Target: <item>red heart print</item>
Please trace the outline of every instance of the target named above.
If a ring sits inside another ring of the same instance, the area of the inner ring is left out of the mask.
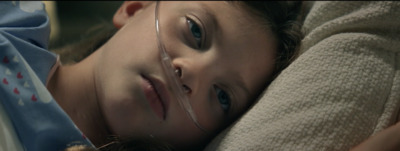
[[[3,63],[9,63],[9,60],[7,56],[6,55],[3,59]]]
[[[16,94],[19,94],[19,92],[17,88],[16,89],[15,87],[13,92]]]
[[[2,82],[7,85],[8,85],[8,80],[7,82],[6,77],[5,79],[4,77]]]
[[[31,100],[36,102],[37,100],[37,99],[34,94],[33,94],[31,98]]]
[[[23,77],[21,73],[22,72],[18,72],[17,74],[17,78],[20,79],[24,78]]]

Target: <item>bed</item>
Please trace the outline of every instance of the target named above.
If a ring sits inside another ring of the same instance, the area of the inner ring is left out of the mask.
[[[243,150],[307,150],[320,150],[329,151],[348,150],[380,131],[395,123],[398,119],[400,104],[400,73],[399,69],[400,63],[400,3],[393,1],[368,1],[364,2],[340,1],[318,1],[314,2],[306,2],[310,7],[302,28],[305,34],[300,56],[276,78],[251,109],[235,123],[220,134],[207,146],[206,150],[228,151]]]
[[[400,108],[400,54],[400,2],[390,1],[343,2],[337,1],[318,1],[305,3],[310,6],[304,21],[303,30],[306,35],[302,42],[301,55],[275,79],[258,100],[240,119],[217,136],[205,149],[210,151],[261,150],[348,150],[378,132],[397,122]],[[0,150],[23,150],[0,103]]]

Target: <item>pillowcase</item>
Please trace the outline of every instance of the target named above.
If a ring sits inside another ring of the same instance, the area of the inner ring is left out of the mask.
[[[365,140],[372,135],[388,127],[396,122],[400,104],[400,16],[400,3],[393,1],[369,1],[363,2],[317,1],[312,6],[304,21],[303,29],[305,36],[302,42],[301,55],[278,76],[264,92],[258,102],[235,123],[222,132],[207,146],[206,150],[230,151],[235,150],[348,150]]]

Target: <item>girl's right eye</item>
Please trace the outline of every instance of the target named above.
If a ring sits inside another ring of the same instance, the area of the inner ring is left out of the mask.
[[[199,48],[203,47],[202,46],[202,43],[203,35],[201,27],[194,21],[192,19],[188,18],[187,19],[187,23],[189,27],[190,32],[192,33],[192,37],[193,36],[196,43],[196,47]]]

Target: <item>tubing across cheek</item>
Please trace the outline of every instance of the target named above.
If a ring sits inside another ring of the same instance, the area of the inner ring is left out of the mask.
[[[179,103],[181,107],[185,110],[187,114],[197,127],[201,129],[202,131],[207,132],[200,124],[197,120],[196,116],[193,110],[190,102],[187,95],[184,91],[182,84],[180,81],[180,79],[175,72],[175,69],[173,65],[170,57],[166,51],[166,50],[163,44],[160,33],[159,12],[159,1],[156,2],[155,15],[155,22],[156,30],[158,45],[160,52],[160,57],[163,70],[165,72],[167,79],[168,84],[170,85],[172,90],[173,96],[175,96]]]

